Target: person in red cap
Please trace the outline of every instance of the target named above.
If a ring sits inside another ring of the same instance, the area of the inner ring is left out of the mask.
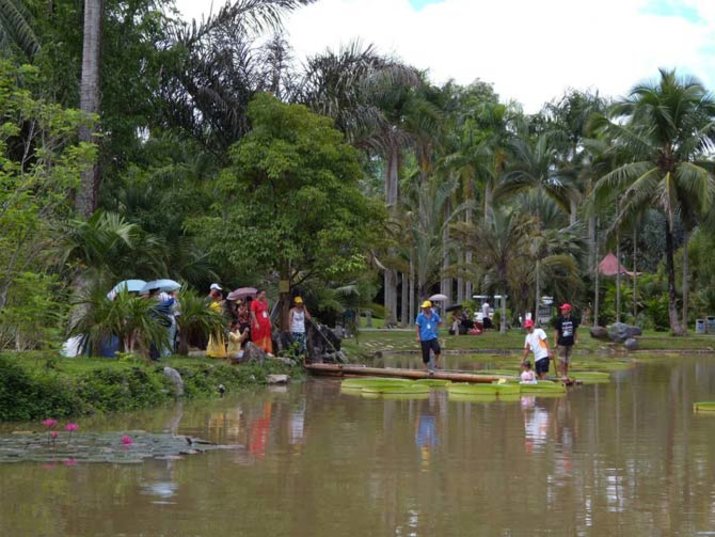
[[[571,358],[573,347],[576,343],[576,332],[578,327],[578,323],[572,316],[572,305],[565,303],[560,306],[560,314],[556,320],[554,325],[555,329],[554,334],[554,345],[557,350],[557,361],[556,368],[563,378],[568,379],[568,370]]]
[[[548,337],[542,328],[534,328],[534,321],[528,318],[524,323],[524,327],[528,332],[525,339],[524,347],[524,351],[522,359],[522,365],[524,364],[530,352],[534,353],[535,370],[536,374],[539,379],[544,379],[549,369],[549,359],[551,352],[548,343]]]

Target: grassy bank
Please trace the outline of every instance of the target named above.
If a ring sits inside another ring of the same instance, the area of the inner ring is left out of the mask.
[[[350,358],[359,361],[359,357],[370,356],[377,352],[416,352],[420,349],[416,342],[414,330],[362,330],[357,339],[353,338],[343,341],[343,347]],[[472,352],[476,353],[493,351],[519,353],[523,347],[525,332],[520,330],[512,330],[504,334],[489,330],[478,336],[463,335],[459,336],[448,336],[444,330],[440,339],[445,351]],[[715,352],[715,335],[691,335],[684,337],[674,337],[662,332],[646,331],[639,339],[639,349],[649,351],[688,352]],[[617,346],[608,342],[592,338],[588,332],[582,329],[577,344],[580,352],[593,353],[606,353]],[[553,332],[547,331],[551,344]]]
[[[185,384],[185,399],[219,397],[218,386],[222,384],[228,393],[253,385],[265,384],[270,373],[290,373],[294,378],[298,371],[276,361],[267,361],[264,365],[250,364],[235,366],[224,362],[200,358],[172,357],[155,363],[137,359],[123,360],[100,358],[61,358],[54,355],[32,353],[0,354],[0,421],[29,421],[52,417],[57,418],[74,417],[99,413],[129,411],[158,406],[174,400],[174,388],[162,372],[167,365],[179,371]]]

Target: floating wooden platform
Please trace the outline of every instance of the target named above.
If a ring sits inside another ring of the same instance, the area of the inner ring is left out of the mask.
[[[305,369],[315,376],[342,377],[357,377],[362,376],[411,379],[423,379],[427,378],[448,380],[456,382],[477,383],[490,383],[505,377],[494,375],[482,375],[470,373],[446,371],[438,369],[431,373],[424,370],[397,368],[381,368],[358,365],[328,364],[317,363],[313,364],[305,364]]]

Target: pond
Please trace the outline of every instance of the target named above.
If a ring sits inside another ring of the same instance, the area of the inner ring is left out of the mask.
[[[444,391],[433,391],[425,400],[370,399],[342,393],[338,381],[313,379],[287,388],[259,390],[209,403],[190,404],[144,413],[81,421],[82,430],[119,432],[139,429],[199,437],[235,447],[177,459],[149,459],[138,465],[72,462],[0,464],[0,535],[5,536],[294,536],[298,537],[484,535],[715,535],[715,415],[693,413],[693,401],[715,400],[715,359],[711,357],[650,359],[612,373],[611,383],[577,386],[559,398],[522,397],[516,401],[471,402],[451,400]]]

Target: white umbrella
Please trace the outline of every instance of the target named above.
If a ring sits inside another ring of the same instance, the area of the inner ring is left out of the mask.
[[[149,292],[153,289],[157,289],[164,292],[168,292],[177,290],[181,288],[181,286],[178,282],[168,279],[161,279],[147,282],[142,289],[140,293],[144,294]]]
[[[435,294],[431,296],[430,295],[429,300],[434,302],[437,301],[447,301],[448,299],[447,295],[441,294]]]
[[[130,279],[117,283],[107,295],[110,300],[114,300],[117,294],[123,291],[130,292],[140,292],[146,284],[144,280],[135,279]]]

